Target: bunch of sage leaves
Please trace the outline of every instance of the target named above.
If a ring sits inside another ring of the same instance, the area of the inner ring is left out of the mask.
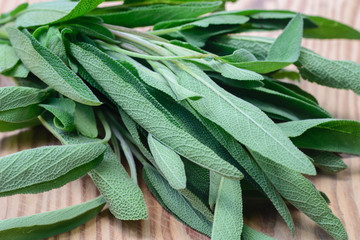
[[[298,80],[302,78],[326,86],[351,90],[360,95],[360,66],[353,62],[328,60],[301,46],[302,37],[360,39],[360,33],[351,27],[329,19],[286,11],[246,10],[242,11],[222,11],[224,3],[220,1],[198,1],[126,0],[123,4],[110,7],[97,7],[103,0],[62,1],[22,4],[12,11],[0,16],[0,74],[14,78],[18,86],[0,88],[0,131],[4,132],[36,126],[41,124],[60,140],[63,146],[47,146],[23,151],[0,158],[0,196],[47,191],[89,174],[101,194],[98,198],[76,206],[39,214],[0,221],[0,239],[40,239],[68,231],[84,223],[100,212],[106,203],[114,217],[123,220],[147,219],[147,210],[142,192],[138,185],[137,166],[142,165],[144,179],[149,189],[166,210],[173,214],[178,220],[213,239],[271,239],[243,223],[243,198],[259,197],[269,199],[294,234],[295,228],[287,204],[293,205],[317,223],[335,239],[348,239],[344,227],[328,206],[328,198],[301,174],[316,175],[316,168],[335,173],[346,168],[338,153],[360,155],[360,122],[336,119],[319,105],[314,97],[293,84],[280,80],[284,78]],[[232,33],[284,29],[277,39],[228,35]],[[123,152],[130,170],[130,177],[120,161]],[[154,26],[150,32],[139,32],[133,27]],[[300,72],[283,69],[292,64],[296,66]]]

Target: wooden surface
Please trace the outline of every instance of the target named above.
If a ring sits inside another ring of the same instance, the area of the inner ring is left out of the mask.
[[[120,221],[113,218],[108,210],[104,210],[101,214],[84,225],[70,232],[49,239],[88,240],[119,240],[152,239],[163,240],[174,239],[178,240],[193,239],[197,240],[208,239],[180,223],[173,217],[165,211],[161,207],[151,195],[142,181],[140,181],[143,189],[148,207],[149,216],[148,220],[134,222]],[[343,222],[351,240],[360,239],[360,176],[360,159],[355,157],[348,157],[343,160],[350,168],[336,175],[321,173],[311,180],[319,190],[324,191],[332,201],[330,206],[334,213]],[[60,188],[43,194],[30,195],[22,195],[0,198],[0,219],[10,218],[53,210],[76,204],[93,198],[99,194],[88,176]],[[319,15],[335,19],[360,29],[360,0],[241,0],[237,3],[229,4],[229,9],[247,9],[251,8],[272,9],[288,9],[314,15]],[[360,97],[351,92],[331,89],[304,82],[300,85],[306,90],[312,93],[318,98],[320,105],[338,118],[360,120]],[[266,202],[250,202],[245,202],[244,210],[246,217],[245,221],[251,226],[279,240],[285,240],[292,239],[291,234],[287,229],[285,224],[275,212],[271,204]],[[20,150],[58,143],[43,129],[40,127],[24,131],[19,134],[13,133],[0,134],[0,155],[3,156]],[[347,59],[360,63],[360,41],[338,40],[325,41],[317,40],[304,40],[303,45],[326,57],[334,59]],[[332,239],[305,215],[294,209],[291,210],[296,226],[296,233],[294,239],[300,240]],[[25,1],[19,0],[0,0],[0,12],[5,12]],[[0,85],[10,85],[9,79],[1,78]],[[40,0],[33,0],[27,2],[37,2]]]

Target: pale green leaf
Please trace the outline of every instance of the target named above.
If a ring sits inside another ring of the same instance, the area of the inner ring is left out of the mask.
[[[6,44],[0,44],[0,57],[1,55],[0,62],[0,73],[2,73],[8,70],[9,70],[15,66],[19,60],[19,59],[14,48],[13,47]]]
[[[323,170],[328,172],[335,173],[343,170],[347,168],[347,166],[343,161],[340,156],[330,152],[326,152],[313,150],[307,150],[303,152],[305,153],[314,160],[314,165],[319,168]]]
[[[92,138],[96,138],[98,135],[98,131],[96,123],[95,115],[93,110],[92,107],[78,103],[76,103],[75,111],[74,116],[74,123],[77,130],[78,131],[84,136]]]

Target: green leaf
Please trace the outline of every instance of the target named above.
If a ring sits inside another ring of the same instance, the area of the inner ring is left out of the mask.
[[[94,112],[92,108],[92,107],[78,103],[76,103],[75,111],[74,116],[74,123],[77,130],[78,131],[84,136],[92,138],[96,138],[98,135],[98,131]]]
[[[30,239],[34,240],[38,240],[42,239],[65,232],[67,232],[83,224],[95,216],[101,211],[105,204],[104,197],[99,197],[89,201],[73,206],[58,210],[27,216],[9,219],[0,221],[0,238],[4,240],[26,240]]]
[[[26,122],[22,122],[16,123],[1,121],[0,119],[0,132],[7,132],[25,128],[32,127],[39,125],[40,123],[38,119],[33,119],[31,120]]]
[[[1,55],[0,62],[0,73],[2,73],[13,68],[17,63],[19,60],[19,59],[14,48],[13,47],[6,44],[0,44],[0,57]]]
[[[314,160],[314,165],[319,168],[323,170],[331,173],[335,173],[343,170],[347,168],[347,166],[338,155],[335,154],[330,152],[326,152],[313,150],[305,150],[304,152],[310,157]]]
[[[30,71],[27,69],[23,63],[19,61],[14,67],[4,72],[2,72],[2,75],[15,78],[26,78],[28,75]]]
[[[178,5],[153,5],[141,7],[131,8],[121,11],[115,8],[101,8],[93,11],[90,13],[94,16],[97,16],[103,19],[105,23],[127,27],[132,27],[149,26],[163,21],[187,18],[193,18],[215,10],[222,4],[218,1],[216,2],[205,2],[201,3],[191,2]]]
[[[30,121],[38,117],[44,110],[40,107],[37,105],[30,105],[30,106],[13,109],[0,112],[0,121],[3,121],[11,123],[17,123]]]
[[[23,151],[0,158],[1,179],[0,184],[0,196],[5,196],[22,193],[37,193],[50,190],[59,187],[84,175],[99,164],[102,159],[102,154],[105,150],[105,146],[101,143],[89,143],[85,144],[79,144],[63,146],[58,146],[42,147]]]
[[[18,17],[16,22],[17,26],[25,27],[29,27],[64,22],[77,17],[82,16],[95,8],[105,0],[81,0],[78,2],[58,2],[60,1],[46,2],[38,3],[30,5],[27,10],[23,12],[23,14]]]
[[[0,111],[4,111],[19,108],[28,106],[40,103],[45,100],[48,96],[50,91],[35,88],[25,87],[3,87],[1,88],[0,89]]]
[[[325,119],[308,119],[310,120],[295,121],[278,124],[279,127],[283,130],[286,135],[290,137],[294,144],[300,148],[314,149],[317,150],[335,152],[341,152],[360,155],[360,151],[359,147],[360,141],[360,122],[349,120]]]
[[[29,4],[28,3],[25,3],[18,5],[15,9],[7,13],[2,13],[0,17],[0,24],[4,24],[9,22],[13,20],[16,16],[18,14],[23,11],[27,8]]]
[[[241,173],[234,167],[222,159],[208,147],[200,142],[188,133],[180,128],[178,124],[168,111],[157,102],[149,93],[139,79],[126,70],[122,65],[115,61],[107,55],[90,45],[81,43],[80,45],[71,44],[71,51],[74,56],[80,63],[84,67],[111,98],[115,102],[133,119],[146,130],[159,140],[171,148],[179,154],[204,167],[206,167],[226,176],[237,178],[241,178]],[[138,108],[139,105],[144,106],[143,110]],[[128,101],[122,101],[125,97]]]
[[[243,225],[242,240],[274,240],[276,239],[267,236],[262,233],[257,231],[250,227],[245,224]]]
[[[70,70],[60,59],[43,46],[26,30],[21,31],[10,26],[6,31],[9,33],[10,39],[18,55],[27,68],[44,82],[57,91],[70,98],[81,103],[89,105],[99,105],[101,104],[97,98],[75,73]]]
[[[318,224],[335,239],[342,240],[347,239],[347,234],[341,222],[331,211],[326,202],[311,182],[301,175],[301,174],[291,170],[276,163],[269,161],[263,157],[253,152],[254,157],[276,188],[284,198]]]
[[[224,88],[231,93],[248,102],[252,104],[271,116],[279,116],[283,119],[290,120],[296,120],[314,118],[328,118],[332,117],[331,115],[319,106],[309,102],[308,100],[305,101],[297,96],[295,97],[262,87],[252,89],[244,89]]]
[[[318,16],[307,16],[307,18],[314,22],[319,27],[315,28],[305,29],[304,32],[304,37],[307,38],[333,39],[343,38],[344,39],[360,39],[360,32],[357,30],[349,26],[339,22],[333,20]]]
[[[172,212],[180,219],[188,225],[200,232],[210,236],[211,232],[211,224],[202,214],[195,210],[183,196],[174,189],[170,187],[166,180],[149,165],[145,165],[143,169],[144,173],[144,178],[147,184],[152,186],[156,191],[158,195],[161,199],[167,208]]]
[[[114,154],[109,145],[107,145],[102,162],[97,167],[91,171],[89,173],[96,186],[106,201],[112,214],[117,218],[123,220],[138,220],[147,218],[147,213],[145,201],[142,193],[140,189],[131,179],[115,154]],[[49,116],[45,116],[42,120],[43,125],[50,131],[64,144],[80,144],[97,142],[100,140],[88,138],[62,131],[56,128]]]
[[[213,172],[210,172],[210,179],[209,196],[209,205],[212,210],[214,210],[214,209],[218,195],[219,191],[220,182],[222,178],[221,177],[221,176]]]
[[[179,77],[181,85],[193,89],[194,91],[201,92],[204,97],[196,101],[189,101],[190,105],[202,115],[206,118],[216,123],[229,133],[240,142],[255,151],[268,157],[272,160],[297,171],[310,174],[315,174],[315,168],[306,156],[300,152],[272,121],[259,109],[243,100],[234,96],[218,86],[203,72],[196,67],[192,65],[181,63],[178,70],[176,71]],[[241,126],[241,129],[234,128],[233,126]],[[277,152],[272,150],[277,148]]]
[[[73,131],[75,128],[74,116],[75,112],[75,102],[69,99],[63,98],[51,98],[53,99],[49,99],[46,103],[40,104],[40,106],[52,113],[54,116],[54,123],[56,127],[62,130],[67,131]]]
[[[211,239],[216,240],[222,239],[226,240],[231,239],[241,239],[241,235],[243,226],[242,203],[242,197],[240,181],[226,178],[222,177],[220,183],[219,190],[216,202],[215,212]]]
[[[179,155],[178,155],[173,151],[154,138],[150,133],[148,136],[148,142],[151,152],[160,171],[168,181],[171,186],[175,189],[184,189],[186,186],[186,177],[185,172],[184,165]]]
[[[339,61],[326,59],[315,53],[305,48],[301,48],[299,59],[295,64],[298,68],[303,78],[316,83],[330,87],[336,88],[353,90],[355,93],[360,94],[360,81],[358,81],[358,77],[360,74],[360,65],[350,61]],[[239,36],[225,37],[217,38],[210,43],[211,50],[218,54],[229,54],[239,48],[244,48],[252,53],[259,59],[265,59],[274,40],[270,38]]]

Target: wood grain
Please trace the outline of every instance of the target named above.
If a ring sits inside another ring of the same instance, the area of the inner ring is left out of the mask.
[[[161,207],[149,192],[143,181],[139,179],[148,205],[149,219],[135,222],[119,221],[112,217],[108,210],[104,210],[101,214],[87,223],[72,231],[50,238],[52,240],[76,240],[80,239],[93,240],[117,240],[172,239],[183,240],[187,239],[204,240],[208,238],[183,225],[165,211]],[[330,207],[344,224],[351,240],[360,239],[360,229],[358,225],[360,221],[360,159],[355,157],[347,157],[343,159],[350,168],[336,175],[321,173],[317,176],[310,179],[318,189],[326,193],[332,201]],[[32,195],[22,195],[0,198],[0,219],[4,219],[58,209],[92,199],[99,194],[89,177],[84,177],[61,188],[40,194]],[[294,0],[290,1],[278,0],[242,0],[236,3],[228,4],[229,9],[249,9],[253,8],[270,9],[288,9],[314,15],[319,15],[341,21],[360,30],[360,0]],[[312,93],[318,98],[320,105],[338,118],[360,120],[360,97],[351,92],[339,90],[330,89],[306,82],[301,82],[301,87]],[[286,225],[276,213],[270,203],[259,201],[245,202],[244,210],[247,224],[277,239],[282,240],[292,239],[291,233],[286,229]],[[43,145],[58,144],[43,128],[39,127],[34,129],[2,134],[0,136],[0,155],[3,156],[21,150]],[[334,59],[347,59],[360,63],[360,41],[338,40],[304,40],[303,45],[326,57]],[[295,209],[291,209],[296,227],[296,233],[293,239],[301,240],[330,239],[328,235],[304,215]],[[0,12],[8,11],[25,0],[0,0]],[[4,86],[12,84],[9,79],[1,78],[0,85]],[[30,4],[41,0],[28,0]],[[270,33],[272,37],[278,33]]]

